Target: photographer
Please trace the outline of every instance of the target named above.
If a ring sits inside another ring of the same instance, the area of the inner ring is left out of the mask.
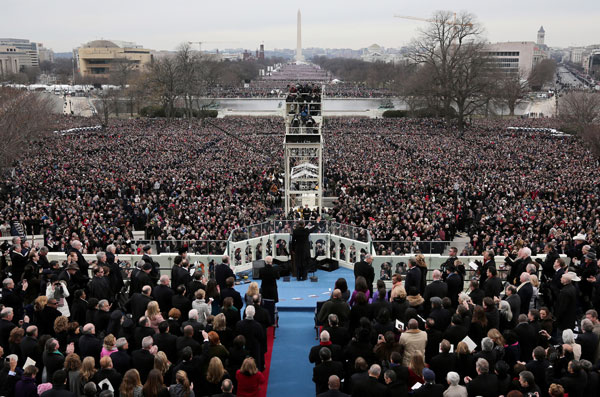
[[[62,315],[68,318],[70,317],[70,311],[69,306],[66,299],[70,296],[66,281],[62,280],[57,280],[56,276],[52,276],[52,282],[47,284],[45,295],[49,298],[55,298],[58,303],[57,309],[61,312]]]

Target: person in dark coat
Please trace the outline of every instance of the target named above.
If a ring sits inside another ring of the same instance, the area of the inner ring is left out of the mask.
[[[294,267],[298,281],[306,280],[310,257],[310,249],[309,234],[316,230],[316,225],[310,228],[306,227],[304,221],[300,220],[297,224],[297,226],[293,232],[290,247],[292,254]],[[316,221],[317,224],[320,222],[321,218],[319,216]]]
[[[528,313],[531,300],[533,296],[533,287],[530,281],[530,274],[526,272],[520,274],[520,284],[517,289],[517,292],[520,298],[521,303],[520,308],[520,313],[524,314]]]
[[[328,382],[328,391],[318,394],[317,397],[351,397],[347,394],[343,393],[339,390],[341,386],[340,378],[336,375],[330,375]],[[216,396],[219,397],[220,395]]]
[[[431,369],[425,368],[423,371],[423,377],[426,382],[413,393],[413,397],[443,397],[444,389],[444,385],[435,383],[436,375]],[[446,374],[443,374],[444,379]]]
[[[464,287],[464,283],[463,279],[459,273],[458,274],[458,269],[454,266],[449,266],[447,269],[448,275],[445,282],[448,286],[448,296],[450,299],[454,308],[458,307],[458,295],[462,292]]]
[[[599,339],[598,335],[594,333],[594,325],[591,320],[587,319],[581,321],[581,326],[583,333],[578,335],[576,341],[581,347],[581,360],[587,360],[593,363],[595,362],[596,352],[598,347]]]
[[[27,357],[29,357],[36,362],[36,365],[41,372],[42,366],[42,351],[38,339],[38,329],[36,325],[31,325],[26,328],[26,332],[24,337],[21,341],[20,345],[21,353],[22,357],[19,358],[19,366],[22,367],[25,362]]]
[[[132,361],[133,367],[137,369],[140,375],[141,382],[145,383],[149,373],[154,367],[154,355],[157,350],[153,345],[152,337],[148,336],[142,340],[142,348],[138,350],[133,351],[132,356]]]
[[[34,366],[30,365],[24,369],[24,372],[20,380],[16,383],[15,387],[15,391],[14,395],[20,397],[38,397],[37,388],[36,384],[35,379],[38,369]]]
[[[190,348],[194,354],[199,354],[202,346],[194,337],[196,332],[192,325],[188,325],[183,328],[183,335],[177,338],[175,345],[178,353],[181,359],[182,353],[186,347]],[[203,330],[199,330],[200,336],[202,331]]]
[[[57,317],[62,316],[61,312],[57,309],[58,303],[55,298],[50,298],[44,308],[39,312],[38,323],[39,330],[42,335],[46,334],[53,335],[54,333],[54,323]]]
[[[444,384],[446,375],[449,371],[454,371],[456,367],[457,358],[454,353],[450,353],[450,349],[452,345],[450,341],[444,339],[440,344],[439,348],[441,352],[428,361],[429,367],[436,375],[436,382],[440,384]]]
[[[432,273],[432,277],[433,281],[426,286],[423,294],[423,298],[425,302],[425,313],[428,314],[430,310],[431,306],[430,298],[437,297],[442,299],[447,296],[448,290],[448,285],[442,281],[442,275],[440,271],[436,269]]]
[[[368,377],[362,381],[358,381],[354,384],[352,392],[352,397],[388,397],[388,390],[386,386],[378,381],[381,374],[381,367],[377,364],[372,364],[368,371]]]
[[[226,287],[221,289],[220,294],[222,300],[224,300],[228,297],[232,297],[234,302],[234,306],[241,312],[244,304],[241,295],[238,291],[234,289],[235,277],[229,277],[226,281]]]
[[[246,318],[240,321],[236,325],[236,333],[245,337],[246,341],[246,347],[249,351],[251,356],[255,359],[257,366],[261,371],[264,367],[264,355],[267,350],[267,346],[266,333],[262,326],[254,319],[255,311],[255,307],[251,305],[246,307]]]
[[[147,308],[149,302],[153,300],[150,295],[152,290],[150,286],[144,286],[141,291],[141,293],[134,293],[126,303],[125,306],[127,312],[132,314],[132,319],[134,323],[138,322],[139,318],[143,316]]]
[[[79,240],[73,240],[71,243],[71,247],[68,248],[66,253],[69,255],[72,253],[75,253],[77,260],[77,264],[83,277],[88,280],[89,276],[89,264],[83,256],[82,252],[81,252],[83,245]]]
[[[555,312],[557,327],[560,331],[567,329],[571,329],[575,326],[577,311],[572,309],[576,307],[577,299],[577,295],[575,286],[572,281],[579,281],[579,278],[574,273],[568,272],[562,275],[561,280],[563,287],[560,291],[557,302],[557,306]]]
[[[417,290],[419,294],[425,291],[420,291],[421,285],[421,278],[422,274],[417,265],[416,258],[409,258],[408,263],[409,268],[406,275],[405,280],[405,290],[408,291],[413,287]]]
[[[23,320],[23,298],[28,287],[28,282],[24,279],[20,286],[15,289],[15,283],[11,277],[3,280],[0,302],[5,307],[9,307],[13,308],[13,323],[17,324],[19,320]]]
[[[120,396],[118,391],[120,387],[122,379],[122,375],[113,368],[113,364],[111,356],[106,356],[100,359],[100,370],[96,372],[92,378],[92,381],[98,385],[101,382],[105,379],[109,381],[115,391],[114,396]]]
[[[496,375],[489,373],[489,364],[486,359],[479,358],[476,363],[476,368],[477,376],[473,379],[466,377],[465,381],[468,394],[469,397],[475,397],[479,396],[486,397],[498,397],[498,379]]]
[[[373,296],[373,286],[375,275],[374,270],[372,266],[373,259],[371,255],[367,254],[362,261],[355,263],[354,268],[354,273],[355,279],[360,276],[364,277],[367,283],[370,292],[370,296]]]
[[[66,382],[67,382],[67,373],[62,369],[55,372],[52,378],[52,389],[46,391],[39,396],[41,397],[76,397],[75,393],[68,390]]]
[[[332,360],[331,351],[328,347],[321,347],[319,351],[319,357],[321,362],[313,368],[313,377],[312,379],[315,384],[316,394],[320,394],[326,392],[328,389],[328,384],[330,376],[335,375],[340,378],[344,378],[344,370],[342,362]]]
[[[222,258],[222,263],[216,266],[215,267],[215,279],[220,289],[224,289],[226,286],[226,280],[230,277],[236,277],[233,271],[230,267],[230,260],[229,256],[225,255]]]
[[[1,346],[8,351],[9,347],[9,338],[11,331],[17,326],[12,322],[14,314],[14,310],[9,307],[4,307],[0,313],[0,346]]]
[[[126,338],[119,338],[116,342],[117,351],[110,355],[114,368],[118,373],[123,374],[132,367],[132,362],[131,357],[128,352],[129,347],[128,342]]]
[[[152,336],[153,337],[154,345],[156,345],[159,351],[163,351],[167,356],[170,362],[175,363],[178,361],[177,352],[177,345],[176,347],[177,337],[169,333],[169,325],[168,321],[163,321],[158,325],[159,333]]]
[[[46,370],[47,376],[48,378],[52,378],[53,374],[57,371],[63,368],[65,359],[64,355],[59,351],[59,343],[55,338],[51,338],[46,341],[45,350],[43,354],[43,364]]]
[[[88,306],[87,297],[86,293],[83,289],[79,289],[74,292],[74,297],[73,302],[71,306],[70,313],[71,314],[70,318],[71,322],[77,322],[80,324],[86,324],[86,314]]]
[[[259,276],[261,280],[261,294],[263,299],[270,299],[277,303],[278,301],[278,294],[277,279],[279,279],[279,271],[272,266],[273,259],[270,255],[265,258],[265,266],[259,270]]]
[[[488,275],[487,270],[491,267],[496,268],[496,264],[494,258],[494,254],[492,250],[487,250],[483,252],[483,262],[482,266],[478,269],[479,275],[480,273],[479,285],[483,288],[487,279]]]
[[[172,307],[172,299],[174,295],[174,291],[169,287],[170,279],[168,275],[162,275],[159,280],[159,284],[153,288],[152,295],[158,303],[162,313],[167,314]]]
[[[151,285],[155,285],[158,280],[160,276],[159,269],[160,265],[152,259],[152,248],[150,244],[143,246],[143,251],[144,253],[141,259],[147,264],[151,264],[151,271],[148,273],[149,277],[152,281]]]
[[[100,354],[102,349],[102,341],[96,337],[96,330],[94,324],[89,323],[84,325],[82,331],[82,335],[79,339],[78,344],[79,350],[81,357],[91,356],[98,362],[100,358]]]
[[[501,292],[503,291],[502,281],[497,277],[497,269],[494,267],[489,267],[487,270],[487,277],[484,289],[485,296],[490,298],[499,297]]]
[[[192,280],[190,273],[187,269],[182,267],[182,264],[184,260],[182,256],[179,255],[174,258],[174,265],[171,271],[171,285],[175,288],[181,285],[187,286]]]
[[[95,298],[99,300],[105,299],[110,302],[113,298],[108,277],[105,277],[104,270],[102,266],[97,266],[92,269],[93,276],[87,287],[88,293],[88,298]]]

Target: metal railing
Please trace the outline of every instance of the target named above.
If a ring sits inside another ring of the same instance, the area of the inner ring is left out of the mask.
[[[376,241],[372,241],[373,245],[373,249],[376,255],[405,255],[421,253],[424,254],[438,254],[442,255],[447,247],[453,242],[451,241],[419,241],[415,240],[397,241],[390,241],[388,240],[384,241],[378,240]]]
[[[228,240],[197,240],[193,239],[179,240],[172,239],[158,240],[145,240],[132,240],[126,243],[128,245],[135,250],[139,247],[143,246],[147,244],[153,246],[153,253],[157,254],[164,253],[178,253],[182,248],[186,248],[188,253],[199,255],[222,255],[227,253],[228,247]]]

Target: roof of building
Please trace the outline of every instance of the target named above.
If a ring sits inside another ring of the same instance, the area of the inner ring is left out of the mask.
[[[113,42],[108,40],[94,40],[84,45],[84,47],[89,48],[119,48],[119,46]]]
[[[539,33],[545,33],[545,31],[543,27],[544,26],[541,26],[538,32]]]

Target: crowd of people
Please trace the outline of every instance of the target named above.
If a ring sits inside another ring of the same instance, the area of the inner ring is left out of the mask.
[[[324,218],[370,230],[379,254],[402,254],[420,252],[443,252],[446,244],[431,244],[435,241],[451,241],[458,232],[466,232],[471,241],[462,254],[479,255],[487,248],[512,253],[517,242],[531,247],[535,256],[551,240],[560,254],[570,252],[576,244],[575,235],[596,246],[600,241],[599,163],[577,138],[546,133],[508,131],[507,126],[537,126],[556,127],[553,120],[476,120],[463,133],[439,120],[326,118],[324,127],[324,186],[326,195],[338,197],[333,208],[325,209]],[[27,233],[45,235],[47,247],[53,251],[64,251],[72,234],[77,232],[89,254],[103,249],[109,244],[115,244],[123,254],[137,251],[140,247],[126,242],[133,240],[132,230],[145,230],[145,239],[155,240],[159,251],[168,250],[170,240],[186,240],[206,246],[205,240],[227,240],[232,230],[272,219],[299,218],[299,212],[282,213],[282,145],[283,125],[280,118],[225,118],[210,123],[155,120],[118,121],[104,130],[64,136],[52,135],[39,142],[45,150],[28,153],[0,185],[0,216],[9,232],[12,219],[24,224]],[[217,254],[224,244],[211,243]]]
[[[598,316],[600,305],[600,270],[594,247],[585,248],[584,262],[573,261],[569,264],[550,249],[544,261],[532,261],[530,248],[522,247],[517,258],[496,259],[492,250],[487,251],[475,277],[465,281],[464,266],[456,255],[456,248],[441,269],[429,270],[421,255],[410,258],[406,274],[393,274],[391,289],[382,280],[376,281],[370,254],[354,265],[355,287],[351,292],[344,277],[337,280],[331,298],[321,305],[316,317],[320,341],[309,350],[308,359],[314,364],[313,377],[317,396],[385,397],[390,396],[464,397],[531,396],[569,397],[598,396],[600,388],[600,322]],[[500,265],[506,267],[508,276],[499,278]]]
[[[258,397],[264,394],[266,380],[263,374],[267,349],[267,330],[275,321],[274,304],[278,299],[276,280],[278,276],[272,267],[272,257],[265,258],[267,266],[261,270],[262,287],[253,282],[244,297],[233,288],[235,277],[228,256],[224,256],[208,279],[200,269],[191,271],[186,251],[176,257],[170,274],[161,274],[149,248],[145,248],[146,255],[129,271],[121,268],[115,245],[109,245],[106,252],[99,252],[95,261],[89,263],[83,258],[80,241],[72,238],[67,261],[61,264],[41,260],[45,256],[33,248],[23,254],[33,259],[21,270],[17,261],[0,270],[3,279],[0,300],[0,395],[10,397],[150,397],[239,396]],[[12,241],[11,256],[15,258],[23,252],[23,242],[17,237]]]

